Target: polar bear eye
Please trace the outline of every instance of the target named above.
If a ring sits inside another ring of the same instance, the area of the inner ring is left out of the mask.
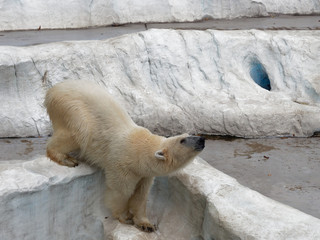
[[[185,138],[181,140],[180,141],[181,144],[185,143],[186,139]]]

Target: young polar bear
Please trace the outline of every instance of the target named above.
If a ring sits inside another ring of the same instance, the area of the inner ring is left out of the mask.
[[[205,143],[204,138],[185,134],[168,138],[155,135],[145,128],[136,125],[123,108],[117,104],[107,92],[100,86],[91,82],[79,81],[65,81],[54,86],[47,92],[44,103],[52,123],[54,132],[47,144],[47,155],[52,161],[65,166],[74,167],[78,165],[77,160],[68,155],[72,151],[78,150],[85,161],[103,169],[105,173],[107,186],[106,203],[114,218],[123,223],[131,223],[143,231],[150,232],[155,231],[155,226],[150,223],[146,215],[146,206],[147,196],[155,176],[161,176],[166,175],[184,166],[203,150]]]

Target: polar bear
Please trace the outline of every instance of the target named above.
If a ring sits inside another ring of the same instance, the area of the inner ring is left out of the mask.
[[[77,160],[71,157],[68,153],[78,150],[82,159],[88,163],[99,167],[104,170],[106,178],[106,205],[111,210],[113,217],[124,223],[133,224],[140,229],[147,232],[155,231],[155,226],[150,223],[146,215],[146,205],[147,197],[155,176],[161,176],[166,175],[181,168],[187,164],[204,149],[205,141],[204,137],[192,136],[185,134],[167,138],[153,134],[147,129],[136,125],[124,109],[99,85],[91,82],[83,81],[73,81],[69,80],[55,85],[47,91],[44,103],[53,126],[53,134],[47,144],[47,155],[52,161],[65,166],[74,167],[78,165]]]

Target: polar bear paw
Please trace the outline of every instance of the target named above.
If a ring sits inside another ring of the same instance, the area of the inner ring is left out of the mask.
[[[143,223],[136,224],[135,226],[139,229],[145,232],[153,232],[157,230],[156,226],[151,224],[147,222],[143,222]]]
[[[59,164],[60,165],[70,167],[75,167],[79,165],[77,160],[76,159],[72,157],[67,154],[60,153],[56,151],[47,149],[47,157],[53,161]]]
[[[75,167],[79,165],[78,161],[74,158],[68,155],[67,154],[67,158],[63,161],[65,161],[66,166],[71,167]]]
[[[124,223],[122,224],[134,225],[133,219],[133,215],[129,212],[128,212],[125,214],[120,215],[120,217],[118,217],[119,222]]]

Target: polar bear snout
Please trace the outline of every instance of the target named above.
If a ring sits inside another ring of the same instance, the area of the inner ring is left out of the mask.
[[[187,147],[191,147],[196,151],[202,151],[204,149],[205,145],[205,139],[204,137],[194,136],[188,136],[180,141],[181,144],[187,146]]]

